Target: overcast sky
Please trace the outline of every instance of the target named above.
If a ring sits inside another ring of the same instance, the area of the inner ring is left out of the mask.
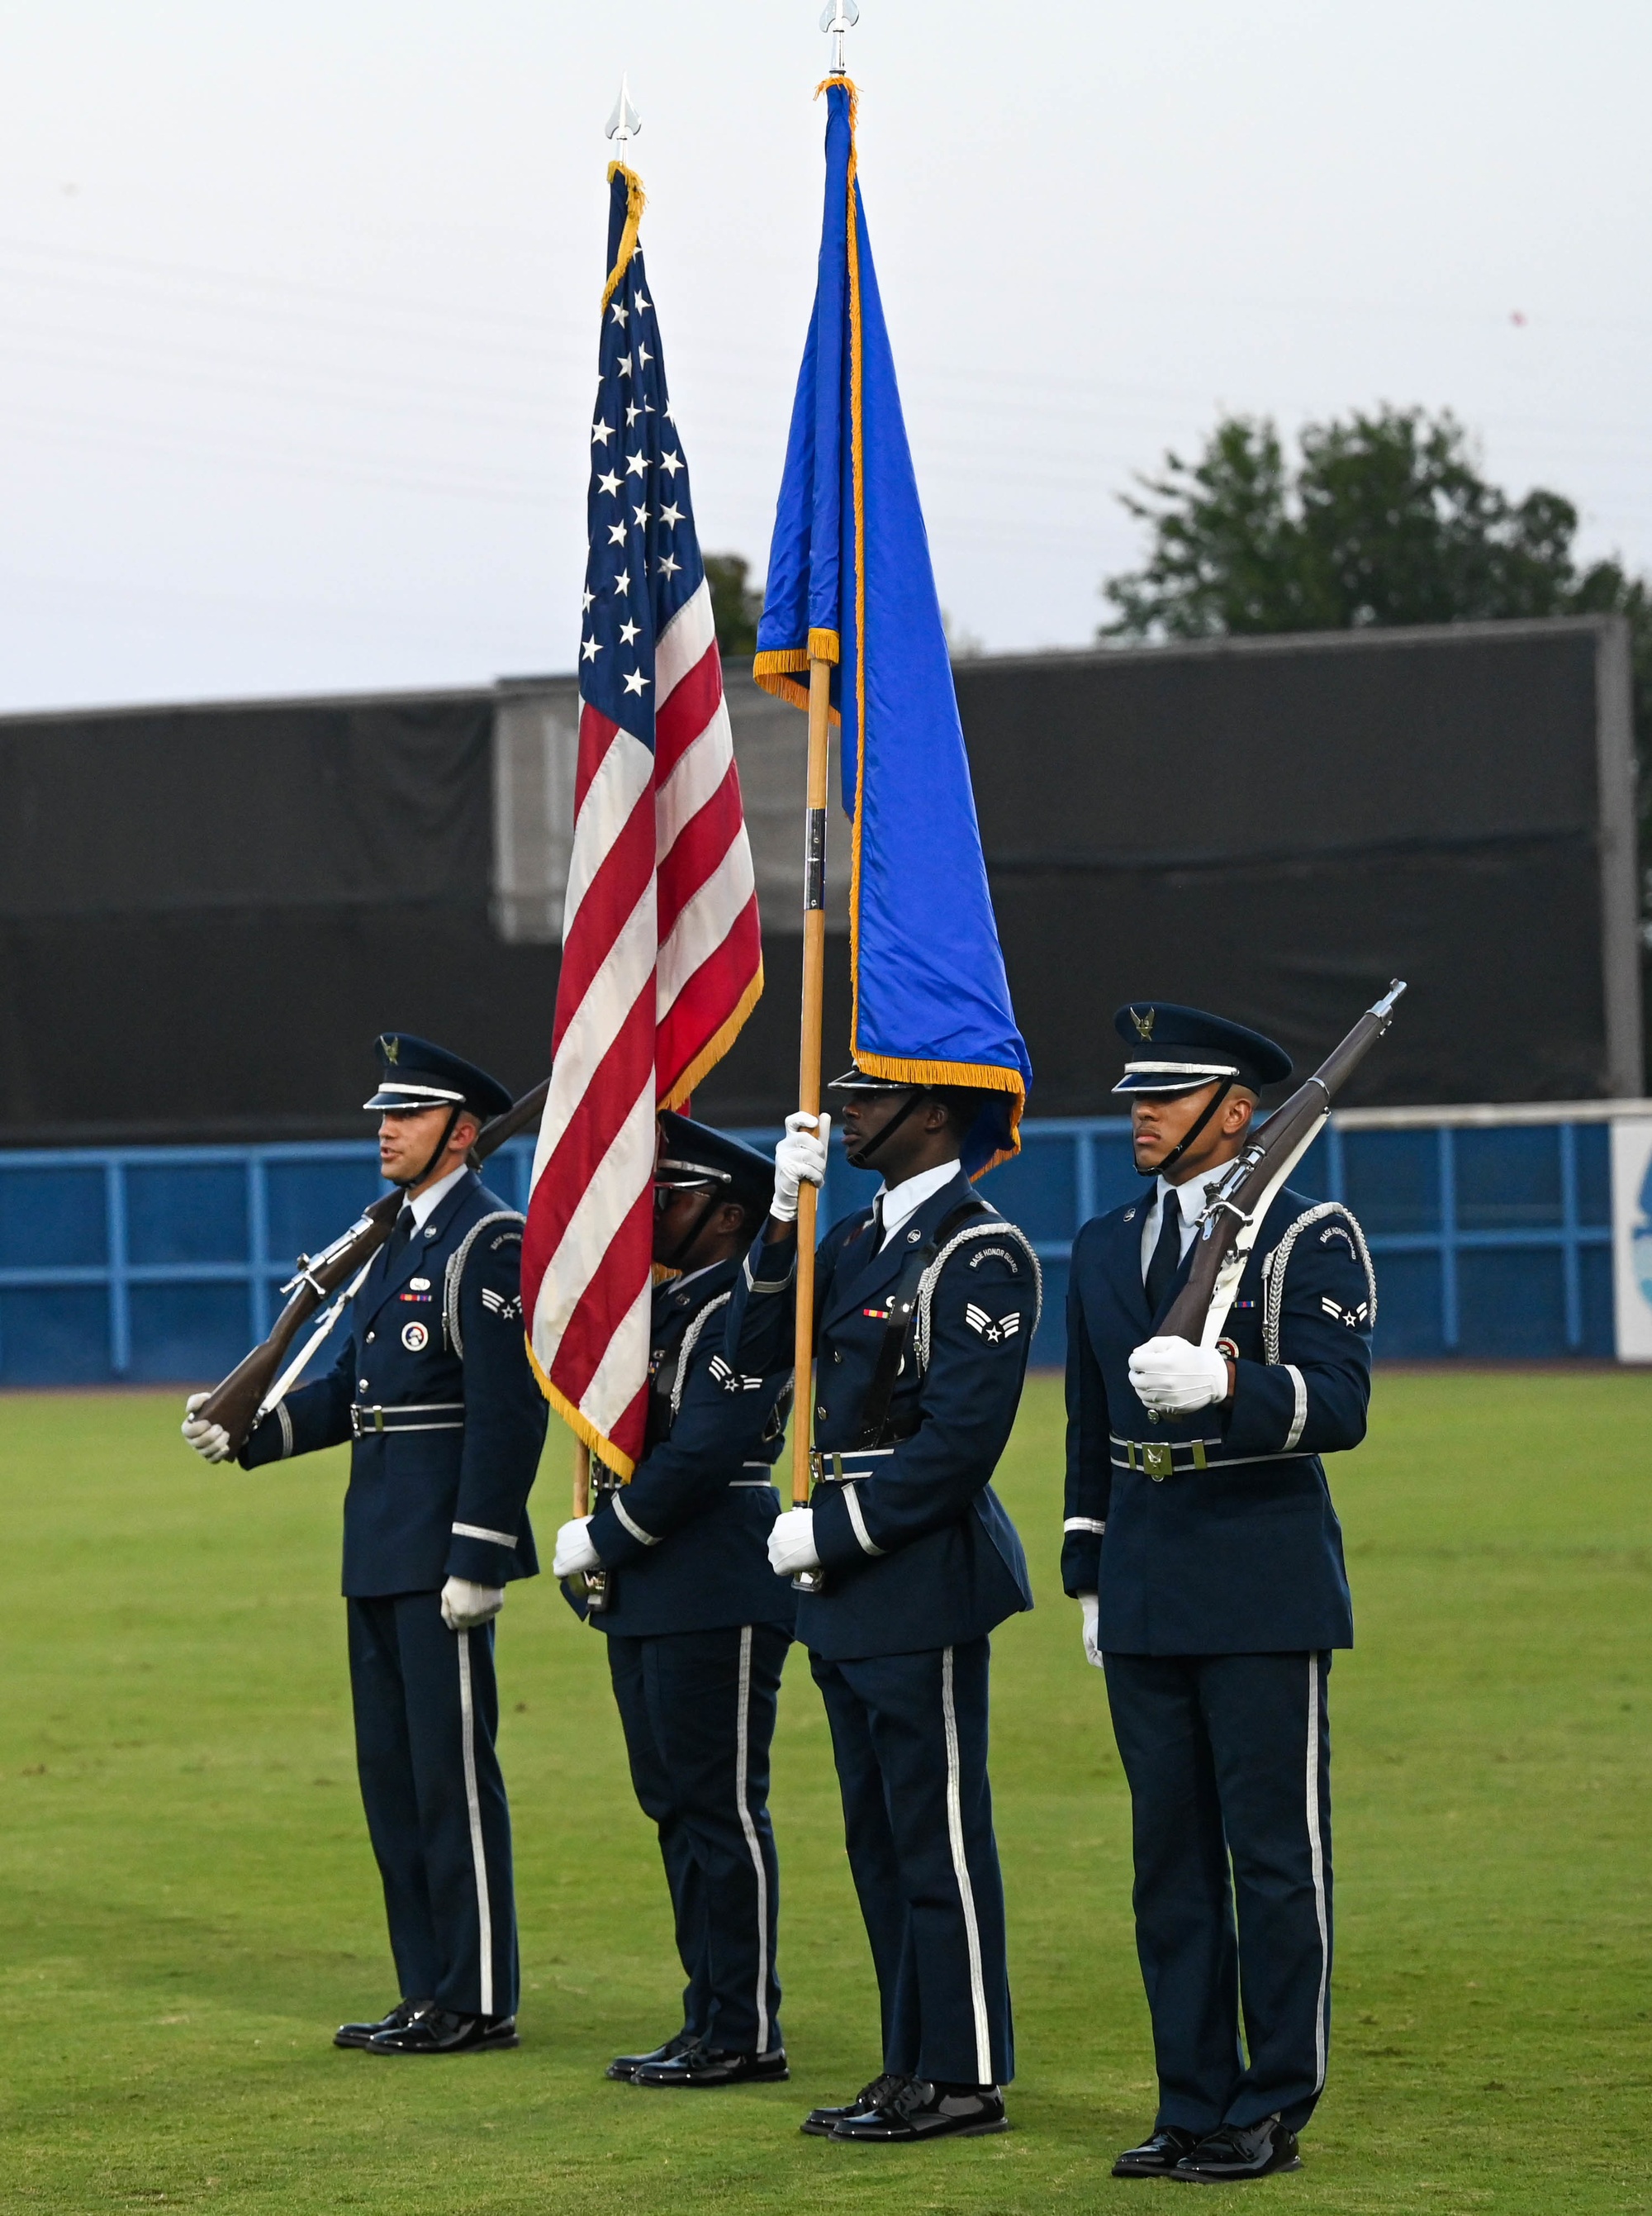
[[[604,126],[625,66],[645,122],[635,156],[651,196],[643,237],[705,546],[765,561],[791,391],[811,297],[820,202],[820,0],[0,0],[0,707],[480,682],[573,664],[605,212]],[[850,58],[862,91],[862,181],[945,607],[991,650],[1084,641],[1103,614],[1096,588],[1140,546],[1115,495],[1171,445],[1191,447],[1224,408],[1303,417],[1385,401],[1455,408],[1512,489],[1549,483],[1580,504],[1588,545],[1652,569],[1652,230],[1645,120],[1652,94],[1652,9],[1644,0],[1250,0],[1125,6],[1115,0],[864,0]]]

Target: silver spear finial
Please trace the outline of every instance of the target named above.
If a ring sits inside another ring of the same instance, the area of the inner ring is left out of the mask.
[[[608,121],[605,134],[614,145],[616,159],[623,163],[627,160],[630,141],[642,131],[642,119],[629,95],[628,75],[623,75],[620,92]]]
[[[858,0],[828,0],[820,17],[820,28],[832,39],[830,74],[841,77],[846,74],[844,44],[844,34],[859,22]]]

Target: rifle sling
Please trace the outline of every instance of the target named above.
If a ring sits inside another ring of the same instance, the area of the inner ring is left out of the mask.
[[[953,1234],[974,1215],[991,1213],[986,1203],[972,1194],[942,1219],[927,1240],[909,1252],[900,1277],[889,1296],[885,1330],[870,1385],[862,1406],[862,1425],[855,1444],[863,1449],[884,1443],[889,1409],[911,1339],[921,1280]]]

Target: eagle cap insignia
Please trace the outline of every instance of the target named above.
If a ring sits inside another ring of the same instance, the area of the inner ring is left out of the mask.
[[[1144,1042],[1151,1042],[1156,1021],[1157,1009],[1150,1006],[1145,1013],[1139,1012],[1133,1006],[1129,1011],[1130,1017],[1140,1040]]]
[[[383,1035],[380,1043],[386,1061],[393,1065],[399,1062],[399,1037],[393,1035]]]

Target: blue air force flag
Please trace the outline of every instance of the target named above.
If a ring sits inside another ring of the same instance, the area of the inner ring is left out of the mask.
[[[825,216],[815,301],[795,402],[754,668],[759,685],[805,708],[810,656],[833,662],[833,717],[841,722],[844,808],[852,819],[851,937],[854,1058],[869,1073],[896,1080],[976,1086],[992,1095],[964,1155],[972,1175],[1014,1154],[1031,1067],[1011,1006],[991,900],[942,617],[857,183],[853,85],[829,81]]]

